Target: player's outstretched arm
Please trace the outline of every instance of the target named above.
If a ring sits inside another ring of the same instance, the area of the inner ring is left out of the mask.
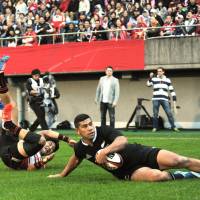
[[[76,141],[65,135],[63,135],[55,131],[49,130],[43,130],[39,132],[37,132],[41,135],[46,136],[50,138],[58,139],[68,143],[69,145],[69,146],[73,147],[74,145],[75,143],[76,145]]]
[[[78,159],[75,155],[75,154],[71,156],[63,171],[60,173],[52,175],[49,175],[48,178],[59,178],[67,176],[81,163],[81,160]]]

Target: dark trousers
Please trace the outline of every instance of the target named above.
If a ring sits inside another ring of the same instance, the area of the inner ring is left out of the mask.
[[[30,127],[30,129],[29,127],[30,131],[34,132],[37,128],[39,124],[40,125],[42,130],[48,130],[48,126],[46,121],[45,118],[45,110],[44,106],[40,105],[42,104],[35,103],[31,103],[33,104],[30,104],[31,109],[33,110],[36,115],[37,118],[36,119]]]
[[[153,128],[156,128],[157,130],[158,126],[158,117],[159,107],[162,106],[162,107],[165,112],[167,116],[172,129],[175,128],[174,120],[171,110],[169,102],[164,100],[155,100],[151,101],[153,102]]]
[[[101,126],[105,126],[106,124],[106,115],[108,109],[110,120],[110,126],[114,128],[115,124],[115,107],[112,106],[112,104],[106,103],[101,102],[100,104],[101,120]]]

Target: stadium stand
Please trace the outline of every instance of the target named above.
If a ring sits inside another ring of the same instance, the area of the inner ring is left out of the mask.
[[[175,0],[171,1],[153,0],[20,0],[16,1],[10,0],[0,0],[0,30],[1,46],[5,46],[12,47],[20,45],[29,46],[39,44],[47,44],[65,42],[78,42],[102,40],[125,39],[144,39],[154,37],[200,35],[199,27],[200,17],[200,0]]]

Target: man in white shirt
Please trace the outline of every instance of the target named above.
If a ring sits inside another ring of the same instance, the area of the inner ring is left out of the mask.
[[[115,124],[115,108],[117,104],[117,102],[119,98],[120,89],[119,86],[119,81],[117,78],[113,77],[113,69],[111,66],[107,66],[105,72],[106,74],[107,75],[100,78],[99,83],[96,90],[96,96],[95,101],[96,103],[100,103],[101,121],[101,126],[105,126],[106,124],[106,115],[108,109],[110,120],[110,126],[114,128]]]

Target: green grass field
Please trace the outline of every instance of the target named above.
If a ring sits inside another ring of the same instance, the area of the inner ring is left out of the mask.
[[[46,169],[33,172],[19,171],[14,171],[7,168],[0,162],[0,200],[58,200],[62,199],[85,200],[83,199],[92,200],[115,200],[119,199],[128,200],[153,200],[157,199],[162,200],[200,200],[200,179],[191,180],[177,181],[153,183],[139,182],[120,181],[116,179],[111,175],[102,169],[87,161],[82,162],[80,166],[72,173],[67,177],[60,179],[50,179],[46,177],[50,174],[54,174],[60,172],[63,168],[72,152],[72,150],[67,145],[63,143],[58,151],[54,160],[49,163]],[[156,133],[152,133],[149,131],[129,131],[123,133],[129,138],[129,142],[135,142],[167,149],[183,155],[195,157],[200,159],[200,132],[194,131],[184,131],[177,133],[164,131]],[[79,139],[75,135],[73,131],[69,131],[66,133],[75,139]]]

